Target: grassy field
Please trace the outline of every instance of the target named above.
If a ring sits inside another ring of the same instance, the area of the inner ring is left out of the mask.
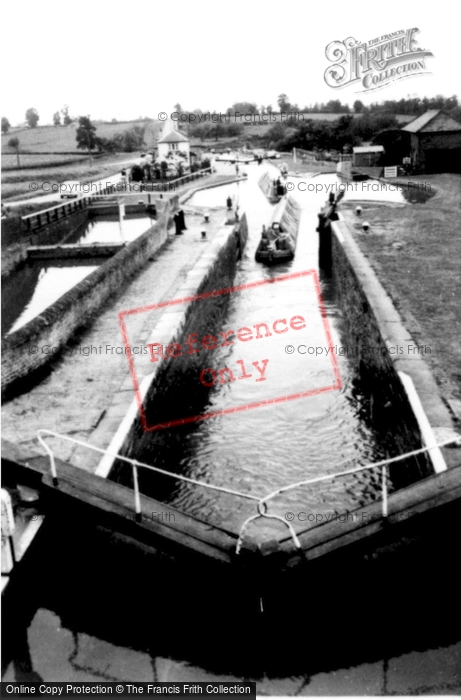
[[[86,183],[114,173],[113,163],[139,155],[139,153],[104,156],[93,156],[91,163],[85,152],[77,150],[76,133],[76,123],[65,127],[46,126],[33,129],[20,129],[12,130],[6,135],[2,136],[2,197],[4,201],[37,196],[29,191],[29,182],[62,182],[66,180],[78,180]],[[154,148],[164,123],[155,121],[133,121],[116,123],[95,123],[97,136],[111,139],[116,133],[120,133],[136,125],[145,126],[145,148]],[[15,152],[7,146],[7,142],[13,135],[20,140],[20,151],[27,151],[31,153],[20,153],[20,169],[16,168],[17,160]]]
[[[88,157],[75,163],[64,166],[59,166],[26,170],[7,171],[2,173],[2,199],[6,204],[17,199],[36,197],[38,192],[30,192],[29,183],[33,181],[40,183],[46,182],[53,183],[59,183],[69,180],[85,182],[95,181],[120,171],[123,166],[120,161],[129,159],[131,154],[121,154],[93,158],[91,165]],[[133,159],[138,154],[132,154]],[[59,200],[59,194],[56,199]]]
[[[2,154],[2,171],[8,171],[35,168],[34,169],[50,166],[51,167],[62,165],[66,165],[70,163],[77,163],[89,158],[82,153],[80,155],[50,154],[20,154],[19,158],[20,164],[20,168],[18,169],[18,160],[16,154]]]
[[[12,130],[7,134],[2,136],[2,154],[15,152],[6,145],[11,137],[17,137],[20,142],[20,149],[37,153],[66,153],[71,152],[78,153],[76,138],[77,124],[74,123],[68,126],[39,126],[34,129],[25,128]],[[112,138],[117,134],[136,126],[146,126],[146,133],[145,140],[147,146],[155,145],[160,131],[163,127],[161,122],[153,121],[135,121],[129,122],[114,123],[94,122],[97,130],[96,136],[106,138]]]
[[[461,214],[461,175],[449,174],[419,176],[407,179],[428,185],[437,192],[425,203],[393,206],[362,203],[363,211],[361,219],[371,223],[369,234],[365,234],[352,210],[346,206],[342,206],[345,218],[349,222],[357,240],[401,314],[407,327],[417,344],[430,346],[432,354],[424,354],[424,359],[429,363],[444,396],[461,400],[461,312],[460,308],[461,288],[460,262],[461,252],[460,220]]]

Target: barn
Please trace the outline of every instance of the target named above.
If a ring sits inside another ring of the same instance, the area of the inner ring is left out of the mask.
[[[367,146],[353,147],[353,157],[352,162],[353,166],[371,167],[376,166],[381,164],[384,151],[383,145],[371,145]]]
[[[401,131],[410,135],[410,150],[411,164],[415,172],[424,173],[451,172],[461,172],[461,123],[457,120],[442,110],[429,110],[403,127]]]

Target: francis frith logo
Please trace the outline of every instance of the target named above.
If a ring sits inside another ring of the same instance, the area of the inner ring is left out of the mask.
[[[367,42],[362,42],[350,37],[342,41],[334,41],[327,45],[325,52],[328,60],[333,63],[326,70],[324,76],[325,81],[331,88],[338,88],[360,82],[363,89],[356,92],[363,92],[385,87],[396,80],[428,73],[426,66],[426,58],[434,54],[420,47],[413,36],[419,31],[418,27],[405,30],[400,30],[371,40]]]

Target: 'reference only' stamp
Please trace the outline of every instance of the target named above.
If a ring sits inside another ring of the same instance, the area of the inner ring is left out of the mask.
[[[207,292],[193,296],[175,299],[119,312],[118,317],[141,424],[144,431],[155,431],[317,395],[342,388],[337,356],[333,351],[333,340],[317,273],[312,269]],[[180,362],[197,374],[197,387],[215,388],[224,385],[237,390],[230,396],[235,397],[235,404],[227,402],[223,408],[149,424],[145,405],[146,381],[157,381],[162,375],[162,370],[173,368]],[[253,292],[252,304],[246,296],[242,303],[249,322],[241,323],[223,322],[221,330],[207,328],[206,323],[196,330],[189,322],[190,318],[204,318],[191,305],[203,304],[205,313],[207,300],[233,295],[246,295]],[[153,321],[154,330],[142,353],[133,353],[130,339],[129,318],[134,315],[154,313],[164,309],[169,311],[167,321],[163,315],[158,325]],[[294,346],[313,339],[313,334],[331,350],[322,359],[314,358],[314,366],[307,370],[305,362],[293,373],[292,365],[287,369],[286,358]],[[265,310],[264,295],[271,294],[274,302],[274,285],[277,291],[275,308]],[[251,380],[251,389],[241,392],[241,380]],[[249,390],[257,395],[249,401]]]

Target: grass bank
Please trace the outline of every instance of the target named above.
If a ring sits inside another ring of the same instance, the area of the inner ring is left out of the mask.
[[[461,174],[436,174],[407,179],[418,181],[435,190],[435,195],[423,203],[392,205],[362,202],[363,211],[360,222],[353,212],[355,205],[342,205],[341,209],[360,246],[375,270],[381,282],[392,298],[416,344],[428,346],[431,352],[423,355],[430,366],[445,398],[457,401],[461,400],[461,312],[460,308],[461,286],[460,264],[461,256],[460,220],[461,214]],[[362,231],[361,222],[366,219],[370,224],[369,234]]]

